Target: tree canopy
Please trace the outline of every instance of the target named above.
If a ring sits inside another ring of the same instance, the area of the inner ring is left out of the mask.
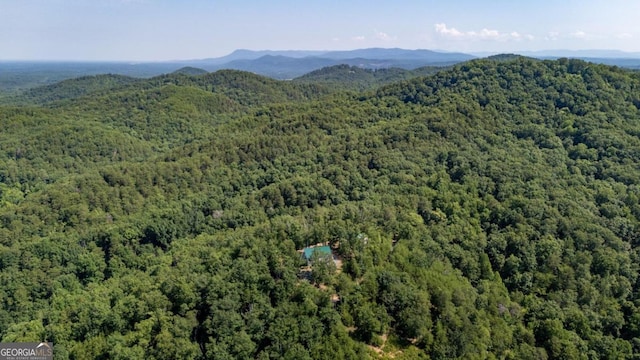
[[[140,80],[105,75],[73,80],[25,92],[0,107],[0,336],[1,341],[53,341],[56,358],[345,359],[380,358],[411,359],[613,359],[637,357],[640,352],[640,246],[640,76],[618,68],[567,59],[544,61],[509,56],[471,61],[435,73],[356,91],[330,81],[278,81],[239,71],[193,74],[189,71]],[[299,249],[315,243],[329,243],[340,265],[320,261],[307,277]]]

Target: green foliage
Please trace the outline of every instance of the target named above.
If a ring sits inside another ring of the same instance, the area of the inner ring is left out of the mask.
[[[277,81],[237,71],[195,75],[177,73],[139,81],[102,77],[78,79],[38,90],[0,109],[0,330],[2,341],[54,341],[58,358],[360,359],[370,357],[418,359],[560,359],[631,358],[640,353],[639,281],[640,190],[637,170],[640,151],[640,77],[619,69],[572,60],[540,61],[511,56],[473,61],[427,76],[389,84],[369,93],[340,92],[331,71],[357,71],[348,67],[326,70],[324,84]],[[329,259],[312,259],[310,272],[303,272],[299,248],[329,241],[340,266]]]
[[[443,67],[435,67],[431,66],[423,67],[413,70],[409,70],[397,68],[368,69],[355,66],[343,65],[336,65],[329,67],[319,69],[294,79],[292,82],[306,84],[321,84],[346,90],[353,90],[360,91],[373,89],[385,84],[433,74],[443,69]]]
[[[51,85],[33,88],[24,92],[23,97],[36,104],[44,104],[57,101],[58,100],[79,98],[97,92],[105,92],[120,87],[140,81],[139,79],[121,75],[109,74],[104,75],[86,76],[62,81]]]

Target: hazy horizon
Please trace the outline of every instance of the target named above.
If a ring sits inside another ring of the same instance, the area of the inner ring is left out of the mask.
[[[321,3],[301,3],[289,0],[275,0],[271,2],[241,1],[113,0],[30,0],[0,3],[0,60],[43,61],[109,61],[148,62],[213,58],[225,56],[237,49],[333,51],[379,47],[384,48],[422,49],[468,53],[515,53],[535,51],[616,50],[633,53],[640,52],[640,27],[636,25],[640,3],[629,0],[570,0],[559,4],[551,0],[545,0],[534,3],[515,3],[504,0],[486,1],[461,0],[448,2],[407,0],[392,2],[378,0],[342,2],[332,0]]]
[[[501,54],[513,54],[527,56],[534,56],[542,58],[551,57],[575,57],[590,58],[613,59],[636,59],[640,60],[640,52],[628,52],[616,49],[579,49],[575,50],[563,49],[548,49],[529,51],[518,51],[520,50],[499,52],[489,51],[466,52],[451,50],[434,49],[382,48],[380,49],[425,50],[444,53],[457,53],[470,55],[478,58]],[[263,52],[271,52],[275,53],[284,52],[298,52],[302,53],[307,52],[327,53],[337,51],[356,51],[372,49],[375,48],[359,48],[339,50],[331,49],[318,50],[298,49],[247,49],[239,48],[221,56],[196,58],[183,58],[155,60],[100,59],[4,59],[0,58],[0,63],[97,63],[149,64],[176,63],[182,63],[186,64],[200,61],[213,60],[226,57],[238,51]]]

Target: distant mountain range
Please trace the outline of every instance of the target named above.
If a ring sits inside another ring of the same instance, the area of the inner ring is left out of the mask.
[[[470,54],[455,52],[434,51],[421,49],[411,50],[396,48],[370,48],[345,51],[311,51],[291,50],[279,51],[267,50],[257,51],[242,49],[222,57],[187,61],[186,64],[204,69],[208,71],[215,71],[221,69],[234,69],[248,71],[280,79],[291,79],[322,68],[338,65],[346,65],[369,69],[399,68],[409,70],[427,66],[446,66],[480,57],[484,57],[497,54],[488,52]],[[580,59],[593,62],[632,68],[640,68],[640,53],[633,53],[614,50],[547,50],[545,51],[521,51],[516,54],[542,59],[555,59],[563,57]]]
[[[573,58],[595,58],[618,59],[640,59],[640,52],[627,52],[616,50],[545,50],[541,51],[527,51],[519,52],[521,55],[539,58],[558,58],[562,57]]]
[[[0,61],[0,92],[12,92],[49,84],[76,77],[109,73],[144,78],[170,73],[179,70],[186,73],[206,71],[211,72],[223,69],[242,70],[278,79],[294,79],[319,69],[341,65],[371,70],[394,69],[414,70],[425,67],[443,67],[481,57],[496,55],[488,52],[471,54],[420,49],[414,50],[395,48],[370,48],[345,51],[316,51],[288,50],[282,51],[266,50],[258,51],[242,49],[222,57],[192,60],[181,60],[162,62],[136,63],[126,62],[29,62]],[[518,52],[516,54],[542,59],[554,59],[562,57],[576,58],[592,62],[635,69],[640,69],[640,53],[633,53],[611,50],[548,50],[550,51]]]
[[[238,50],[224,57],[189,61],[187,63],[191,66],[195,66],[210,71],[222,69],[234,69],[248,71],[280,79],[288,79],[298,77],[315,70],[325,67],[343,64],[368,69],[398,68],[407,69],[413,69],[426,66],[445,66],[472,59],[476,56],[462,53],[451,53],[426,50],[410,50],[395,48],[390,49],[382,48],[371,48],[346,51],[328,51],[324,52],[314,51],[267,51]]]
[[[613,59],[633,59],[640,60],[640,52],[628,52],[617,50],[603,50],[599,49],[585,50],[574,50],[559,49],[555,50],[523,51],[515,51],[519,55],[537,58],[551,59],[567,57],[568,58],[590,58]],[[485,57],[493,55],[502,54],[499,52],[473,52],[472,55],[478,57]]]

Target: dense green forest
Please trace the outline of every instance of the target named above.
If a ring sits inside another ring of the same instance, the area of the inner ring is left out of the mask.
[[[352,90],[360,91],[373,89],[382,85],[403,80],[407,80],[417,77],[431,75],[441,70],[446,69],[446,67],[427,66],[411,70],[395,68],[369,69],[346,65],[338,65],[324,68],[323,68],[293,79],[294,82],[303,83],[320,84],[329,86],[333,89]]]
[[[1,341],[52,341],[56,359],[377,359],[640,359],[640,75],[626,70],[574,60],[541,61],[509,56],[471,61],[438,72],[378,86],[401,72],[365,72],[355,80],[332,74],[357,71],[348,67],[330,68],[299,81],[278,81],[239,71],[200,72],[192,70],[145,79],[106,75],[79,78],[6,97],[0,109],[0,337]],[[330,242],[339,263],[314,255],[309,272],[299,251],[307,245]]]

